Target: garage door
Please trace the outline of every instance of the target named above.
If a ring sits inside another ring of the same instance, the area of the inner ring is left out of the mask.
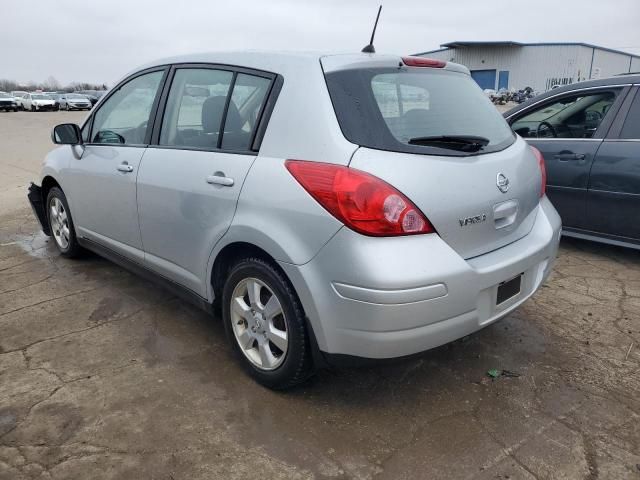
[[[493,70],[475,70],[471,71],[471,76],[478,84],[482,89],[496,89],[496,69]]]

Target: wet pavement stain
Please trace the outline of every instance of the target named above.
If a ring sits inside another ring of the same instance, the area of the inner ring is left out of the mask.
[[[100,302],[88,318],[88,323],[100,323],[113,317],[120,312],[124,302],[121,298],[108,297],[100,300]]]
[[[0,409],[0,437],[1,437],[15,428],[17,424],[17,415],[9,409],[3,408],[5,409]]]

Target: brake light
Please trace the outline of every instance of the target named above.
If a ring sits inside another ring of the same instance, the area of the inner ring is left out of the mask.
[[[340,221],[350,228],[365,235],[374,236],[390,236],[435,233],[434,228],[428,220],[412,202],[397,190],[377,177],[364,172],[343,166],[318,162],[295,160],[287,160],[285,164],[290,173],[314,199]]]
[[[536,147],[530,146],[533,152],[537,159],[541,174],[541,184],[540,197],[543,197],[546,193],[546,188],[547,178],[546,167],[543,155]]]
[[[446,62],[441,60],[434,59],[422,57],[408,56],[402,58],[403,63],[408,66],[421,67],[442,68],[446,66]]]

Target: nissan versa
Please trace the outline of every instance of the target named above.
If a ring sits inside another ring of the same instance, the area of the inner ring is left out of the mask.
[[[245,52],[194,55],[157,61],[130,74],[101,99],[83,125],[59,124],[51,134],[58,147],[46,157],[39,185],[30,186],[29,198],[46,234],[52,235],[62,256],[74,257],[85,247],[141,273],[152,273],[156,279],[209,310],[219,308],[231,343],[245,367],[259,382],[273,388],[286,388],[302,381],[320,365],[406,356],[450,342],[497,321],[530,297],[547,277],[556,256],[561,227],[559,217],[545,195],[545,170],[541,154],[514,133],[462,66],[431,59],[370,54],[324,55]]]

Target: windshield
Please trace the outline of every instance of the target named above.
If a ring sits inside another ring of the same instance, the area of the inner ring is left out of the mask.
[[[0,98],[14,98],[12,97],[7,94],[3,92],[1,93],[0,94]]]
[[[512,144],[515,139],[513,132],[496,109],[469,75],[436,68],[368,68],[343,70],[326,74],[328,88],[342,130],[348,140],[359,145],[377,149],[413,153],[447,155],[465,155],[486,153],[501,150]]]
[[[78,94],[69,94],[68,93],[67,98],[78,99],[85,99],[86,101],[87,97],[86,96]]]
[[[33,94],[31,95],[32,99],[37,100],[47,100],[50,98],[43,94]]]

